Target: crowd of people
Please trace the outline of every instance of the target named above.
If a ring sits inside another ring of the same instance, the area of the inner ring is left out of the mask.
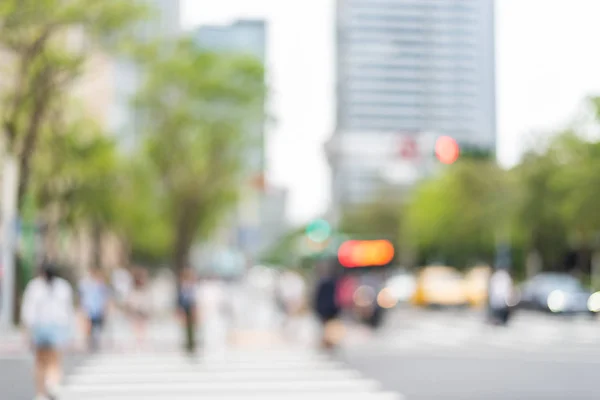
[[[61,354],[74,340],[74,334],[79,329],[85,339],[82,344],[92,353],[106,345],[111,336],[104,333],[114,320],[125,321],[136,346],[143,348],[146,341],[149,322],[155,310],[148,271],[144,268],[118,269],[112,271],[109,277],[104,269],[92,269],[74,285],[61,277],[56,266],[47,263],[42,265],[37,276],[27,285],[22,302],[22,320],[27,339],[35,354],[36,387],[40,399],[53,399],[61,378]],[[304,317],[315,318],[321,325],[320,345],[326,350],[334,349],[345,333],[341,315],[345,303],[351,302],[352,290],[345,287],[338,271],[333,263],[323,262],[316,266],[314,273],[309,279],[297,272],[285,271],[278,273],[274,288],[274,299],[279,312],[283,336],[293,341],[299,339],[298,321]],[[176,315],[181,325],[186,327],[188,347],[193,350],[196,346],[196,328],[205,328],[217,314],[226,314],[233,320],[235,301],[227,311],[223,311],[225,292],[221,280],[206,279],[199,290],[199,281],[194,270],[186,269],[179,275],[177,285],[170,281],[169,286],[177,287]],[[246,308],[256,313],[260,312],[259,308],[246,304]],[[204,334],[201,340],[206,341],[212,339]],[[221,336],[228,334],[221,330],[215,330]],[[504,294],[500,289],[496,297],[501,298]],[[502,276],[497,279],[501,287]]]
[[[36,389],[39,399],[52,399],[56,397],[61,377],[61,353],[75,341],[77,330],[81,328],[87,349],[92,352],[99,350],[109,315],[119,314],[130,320],[137,344],[141,346],[145,340],[147,323],[150,316],[150,301],[148,289],[148,275],[144,268],[117,269],[111,277],[106,276],[104,270],[97,268],[92,269],[75,285],[60,276],[59,269],[51,263],[44,263],[39,270],[39,274],[27,284],[23,297],[21,317],[26,339],[35,354],[35,373]]]

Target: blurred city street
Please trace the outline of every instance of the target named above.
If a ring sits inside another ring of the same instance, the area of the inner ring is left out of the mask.
[[[228,300],[232,311],[207,315],[201,330],[203,348],[197,356],[190,358],[181,352],[181,328],[174,319],[157,319],[149,329],[147,348],[135,347],[125,320],[116,320],[108,331],[105,350],[98,355],[88,356],[72,354],[67,357],[67,379],[63,399],[191,399],[200,396],[223,399],[262,398],[305,398],[309,395],[330,399],[448,399],[452,400],[499,399],[564,399],[576,394],[578,399],[596,399],[598,392],[589,376],[592,369],[600,365],[600,338],[598,321],[589,318],[561,316],[520,311],[507,327],[495,327],[485,324],[483,310],[427,310],[404,306],[388,311],[383,326],[375,331],[349,321],[342,347],[335,356],[316,353],[317,326],[309,315],[293,320],[293,335],[288,339],[281,329],[281,319],[268,280],[258,280],[234,285],[216,281],[199,286],[206,301]],[[0,352],[0,372],[2,388],[8,388],[8,399],[29,398],[32,394],[30,381],[32,360],[23,348]]]

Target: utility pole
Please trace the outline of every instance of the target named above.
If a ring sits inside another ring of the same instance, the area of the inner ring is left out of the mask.
[[[11,154],[7,152],[4,155],[2,178],[2,182],[1,227],[2,231],[1,256],[3,272],[2,279],[2,290],[1,295],[2,301],[0,307],[0,325],[4,327],[10,327],[13,323],[13,317],[14,303],[16,299],[15,287],[16,279],[15,253],[16,241],[16,226],[18,217],[17,206],[18,180],[18,167],[16,158]]]

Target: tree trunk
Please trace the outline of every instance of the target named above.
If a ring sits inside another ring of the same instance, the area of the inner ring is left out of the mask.
[[[103,232],[101,224],[97,222],[93,222],[92,225],[92,268],[103,268],[102,261],[103,263],[102,250],[102,236]]]
[[[18,203],[19,210],[21,211],[24,204],[24,199],[29,185],[31,161],[37,144],[41,123],[47,107],[47,99],[39,99],[35,104],[35,105],[29,126],[24,139],[22,152],[19,156],[19,168]]]

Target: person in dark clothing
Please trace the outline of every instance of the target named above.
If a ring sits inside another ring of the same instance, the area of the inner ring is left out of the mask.
[[[334,323],[337,319],[340,313],[340,308],[336,300],[338,279],[333,270],[333,266],[326,263],[322,263],[317,266],[318,279],[315,292],[314,307],[317,315],[323,327],[323,331],[322,344],[325,349],[332,349],[336,343],[331,331],[335,330]]]
[[[178,311],[181,319],[185,327],[186,333],[186,342],[185,347],[188,352],[193,353],[196,349],[196,337],[195,333],[197,321],[197,298],[196,293],[197,289],[195,273],[191,268],[187,268],[181,272],[179,285],[178,300]]]

